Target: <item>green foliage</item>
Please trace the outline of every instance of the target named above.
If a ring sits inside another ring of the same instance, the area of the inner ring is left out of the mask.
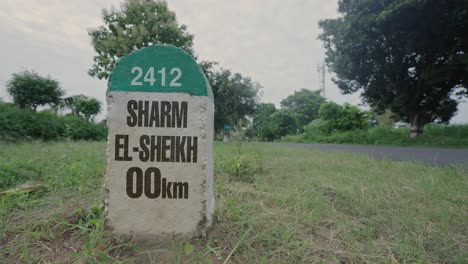
[[[245,141],[245,133],[241,126],[237,125],[231,134],[230,147],[231,145],[231,154],[229,155],[219,157],[219,159],[216,164],[216,171],[227,174],[237,180],[248,182],[252,182],[255,180],[255,176],[262,172],[263,168],[262,160],[259,154],[247,145]]]
[[[393,127],[396,121],[394,117],[394,115],[390,110],[386,109],[385,111],[373,111],[373,117],[375,120],[377,124],[388,127]]]
[[[25,71],[13,74],[13,78],[7,82],[8,93],[11,95],[15,104],[24,109],[31,109],[35,111],[38,106],[49,105],[55,107],[60,104],[60,98],[64,93],[60,87],[58,81],[54,80],[49,77],[43,77],[32,71]]]
[[[298,120],[302,116],[300,114],[288,109],[284,109],[276,110],[273,104],[260,104],[257,109],[254,115],[253,124],[253,134],[261,140],[266,141],[272,141],[280,138],[288,134],[296,134],[300,129]]]
[[[256,176],[261,172],[263,167],[261,158],[258,153],[251,150],[247,150],[243,149],[242,151],[233,157],[221,159],[218,166],[220,172],[225,173],[233,177],[233,179],[248,182],[253,182]]]
[[[75,96],[68,97],[64,99],[65,106],[71,109],[72,113],[80,116],[84,118],[88,121],[92,120],[96,115],[100,113],[101,109],[101,103],[97,99],[89,97],[82,95],[77,95]]]
[[[319,116],[321,120],[325,122],[320,124],[320,128],[323,133],[330,133],[338,131],[344,131],[361,130],[366,129],[369,125],[368,114],[365,112],[360,110],[358,107],[347,104],[341,106],[335,103],[331,102],[326,102],[321,105],[319,111]],[[311,126],[315,128],[317,127]]]
[[[408,146],[406,145],[423,146],[454,147],[468,147],[468,125],[441,125],[431,124],[426,126],[425,132],[416,139],[408,138],[409,128],[394,128],[382,126],[375,127],[365,130],[358,130],[337,132],[330,134],[322,132],[320,123],[324,121],[314,121],[306,127],[304,134],[298,135],[289,135],[281,139],[285,142],[310,143],[366,144],[371,145],[387,145]]]
[[[295,134],[302,131],[303,127],[318,116],[318,110],[320,106],[326,100],[321,96],[319,91],[311,91],[306,89],[302,89],[298,91],[281,101],[282,109],[277,110],[273,104],[259,104],[253,116],[253,120],[252,133],[261,140],[268,141],[272,141],[289,134]]]
[[[237,124],[240,120],[245,120],[246,116],[253,114],[259,102],[262,87],[259,83],[255,82],[248,77],[245,77],[238,73],[233,73],[229,70],[216,67],[216,63],[210,62],[204,62],[200,64],[212,88],[215,102],[215,131],[219,132],[223,130],[225,124],[233,125]]]
[[[286,109],[282,109],[272,114],[269,118],[273,129],[273,134],[275,135],[275,139],[277,139],[288,134],[296,134],[300,128],[298,124],[299,115],[295,112]]]
[[[107,126],[100,124],[96,124],[88,122],[77,116],[72,115],[66,116],[59,116],[50,111],[35,112],[28,110],[22,110],[11,104],[4,103],[0,103],[0,140],[42,139],[43,140],[68,139],[102,140],[106,138],[107,134]]]
[[[276,135],[277,125],[273,121],[271,117],[277,110],[273,104],[269,103],[260,103],[254,113],[253,117],[252,134],[260,139],[260,140],[271,141],[278,137]]]
[[[141,0],[126,0],[121,6],[121,10],[111,9],[102,11],[102,15],[105,25],[95,29],[89,30],[93,46],[97,54],[94,58],[94,64],[88,71],[89,75],[102,79],[107,79],[112,71],[118,59],[140,48],[156,44],[169,44],[180,47],[192,55],[193,35],[189,34],[185,25],[179,26],[174,12],[170,11],[165,1]]]
[[[79,117],[71,115],[63,116],[58,118],[62,119],[64,124],[70,128],[69,134],[71,139],[78,140],[82,139],[87,140],[105,140],[107,137],[107,126],[104,124],[97,124],[90,122],[86,121]],[[64,134],[63,132],[59,138],[63,138]]]
[[[305,133],[309,135],[315,135],[313,136],[329,134],[329,131],[330,129],[327,121],[324,120],[319,118],[320,119],[316,119],[311,122],[306,126],[304,128]]]
[[[339,18],[320,21],[320,27],[324,30],[320,37],[325,43],[327,64],[337,77],[335,81],[343,92],[350,93],[361,91],[366,103],[378,110],[389,109],[401,120],[412,124],[416,136],[425,124],[432,122],[448,122],[457,109],[457,100],[468,95],[468,23],[468,1],[442,1],[396,0],[394,1],[339,1],[338,11],[343,15]]]
[[[281,101],[281,106],[297,114],[297,122],[300,129],[318,117],[318,111],[321,104],[325,102],[325,98],[320,95],[320,91],[313,91],[305,89],[301,89],[300,91],[296,91],[291,95]]]

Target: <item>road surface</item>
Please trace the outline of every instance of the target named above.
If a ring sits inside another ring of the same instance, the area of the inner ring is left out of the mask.
[[[414,161],[434,165],[450,165],[463,164],[468,165],[468,149],[442,148],[412,147],[375,146],[371,145],[359,145],[337,144],[306,144],[284,143],[270,143],[276,145],[288,147],[323,150],[326,151],[334,151],[349,152],[359,154],[365,154],[380,159],[387,159],[399,161]]]

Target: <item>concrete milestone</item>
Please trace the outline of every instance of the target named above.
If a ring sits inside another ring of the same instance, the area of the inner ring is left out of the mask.
[[[107,119],[109,130],[107,147],[106,196],[106,225],[118,235],[131,236],[135,242],[145,244],[166,244],[175,239],[188,239],[205,235],[212,224],[214,211],[213,174],[213,150],[214,100],[210,86],[202,71],[193,58],[182,50],[170,45],[156,45],[138,50],[123,58],[117,63],[109,79],[107,95],[108,111]]]

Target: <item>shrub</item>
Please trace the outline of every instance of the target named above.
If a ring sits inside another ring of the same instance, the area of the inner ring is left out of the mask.
[[[4,103],[0,103],[0,140],[5,140],[9,141],[13,140],[30,139],[55,140],[60,139],[65,139],[102,140],[106,138],[107,134],[107,130],[106,125],[91,123],[77,116],[59,116],[50,111],[36,112],[29,110],[20,109],[12,104]]]
[[[309,124],[306,128],[304,133],[299,136],[288,136],[283,138],[282,141],[304,143],[339,143],[360,144],[383,145],[411,145],[434,146],[459,147],[468,147],[468,125],[439,125],[433,124],[426,126],[423,134],[413,140],[409,136],[409,128],[393,128],[381,126],[374,127],[367,130],[359,130],[336,132],[330,134],[322,133],[317,133],[317,124],[313,125]]]
[[[315,119],[306,126],[304,128],[305,133],[309,135],[322,135],[328,133],[328,126],[329,128],[328,122],[323,120],[324,119]]]
[[[341,106],[335,103],[331,102],[321,104],[319,111],[319,118],[327,122],[324,124],[322,130],[325,132],[330,133],[338,131],[363,130],[369,128],[369,120],[367,112],[361,111],[358,107],[347,104]]]

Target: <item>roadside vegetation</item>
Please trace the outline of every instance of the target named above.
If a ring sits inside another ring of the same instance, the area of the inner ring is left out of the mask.
[[[0,140],[5,141],[14,141],[38,139],[47,141],[50,140],[104,140],[107,136],[107,128],[105,121],[98,124],[93,122],[94,117],[99,114],[102,108],[101,103],[97,99],[83,95],[77,95],[68,97],[64,97],[64,92],[60,86],[59,82],[48,76],[44,77],[33,71],[24,71],[13,74],[11,79],[7,83],[7,90],[13,101],[12,103],[7,103],[0,100]],[[65,113],[68,109],[71,113]]]
[[[408,137],[410,128],[395,128],[382,126],[378,126],[363,130],[355,130],[330,133],[321,133],[312,126],[307,126],[304,133],[296,135],[287,135],[279,140],[283,142],[300,143],[325,143],[348,144],[386,145],[401,146],[415,146],[467,148],[468,146],[468,125],[438,125],[434,124],[425,126],[424,133],[413,139]]]
[[[464,148],[468,147],[468,125],[429,124],[425,126],[424,133],[420,133],[418,137],[410,138],[410,127],[404,127],[394,128],[395,122],[390,111],[382,115],[378,115],[370,111],[364,111],[355,106],[347,104],[341,105],[327,101],[316,92],[303,89],[282,101],[284,108],[277,110],[273,104],[259,104],[253,118],[253,125],[247,129],[246,135],[254,141],[278,141],[296,143],[324,143],[347,144],[387,145],[408,146],[460,147]],[[310,112],[316,112],[312,121],[303,118],[298,108],[306,109]],[[293,108],[287,107],[284,101],[292,102]]]
[[[31,181],[42,182],[48,189],[30,193],[1,194],[0,199],[0,259],[6,263],[34,263],[43,262],[66,263],[80,262],[95,263],[161,263],[290,263],[468,263],[468,215],[467,211],[468,167],[430,167],[407,162],[382,161],[352,154],[281,148],[273,146],[238,143],[217,143],[215,147],[215,166],[217,206],[216,211],[217,221],[210,235],[204,241],[183,241],[174,244],[166,250],[140,247],[111,235],[104,227],[102,186],[105,169],[105,142],[39,142],[35,141],[12,144],[2,142],[0,150],[0,192]],[[251,163],[251,157],[256,157],[256,163]]]
[[[11,103],[0,103],[0,140],[7,141],[20,141],[37,139],[46,140],[104,140],[107,136],[107,127],[105,123],[101,123],[97,124],[89,121],[77,115],[70,114],[65,116],[57,115],[53,110],[47,110],[38,112],[28,109],[21,109]]]

